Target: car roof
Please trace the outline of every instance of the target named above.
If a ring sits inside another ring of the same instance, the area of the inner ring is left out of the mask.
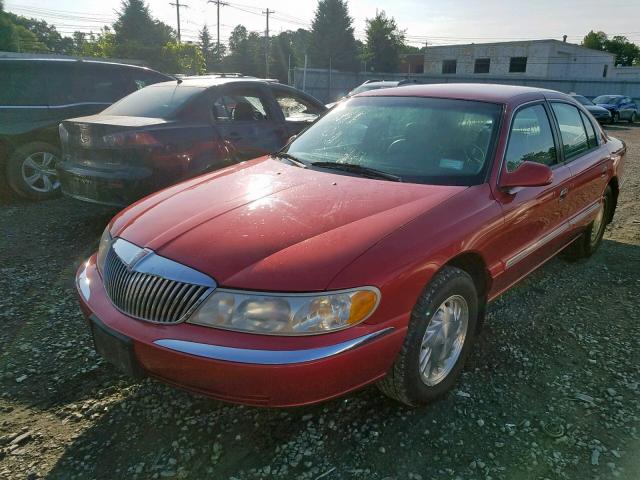
[[[244,77],[228,77],[206,76],[191,76],[181,78],[179,84],[181,86],[204,88],[235,83],[240,84],[255,84],[274,85],[286,87],[288,86],[272,81],[258,78]],[[175,83],[175,81],[171,81],[167,82],[163,82],[152,85],[156,87]]]
[[[6,57],[0,57],[0,61],[11,62],[49,63],[76,63],[100,65],[115,66],[149,71],[170,77],[170,75],[160,72],[144,66],[107,61],[96,60],[92,60],[81,58],[28,58]]]
[[[546,98],[566,99],[571,97],[565,94],[556,91],[532,87],[506,85],[498,84],[462,83],[452,83],[448,84],[428,84],[408,85],[401,88],[374,90],[358,94],[356,97],[373,96],[431,97],[481,101],[507,104]]]

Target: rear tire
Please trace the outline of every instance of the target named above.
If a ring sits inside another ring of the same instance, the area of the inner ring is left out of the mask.
[[[607,223],[612,217],[612,210],[614,203],[613,194],[610,186],[607,186],[602,198],[602,207],[598,212],[596,217],[586,229],[565,251],[565,255],[567,259],[574,261],[592,256],[600,246],[602,242]]]
[[[60,158],[60,150],[53,145],[43,142],[31,142],[18,147],[8,159],[7,170],[7,177],[9,185],[16,193],[24,198],[32,200],[44,200],[57,196],[61,190],[55,167]]]
[[[401,350],[388,373],[377,385],[384,394],[410,407],[425,404],[441,396],[452,388],[461,372],[476,335],[479,310],[478,294],[474,282],[469,274],[458,268],[445,266],[433,279],[423,291],[412,312],[406,337]]]

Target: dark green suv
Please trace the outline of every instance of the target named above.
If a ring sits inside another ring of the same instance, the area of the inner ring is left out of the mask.
[[[60,185],[54,168],[60,156],[58,126],[61,121],[70,118],[98,113],[117,100],[147,85],[169,80],[170,76],[142,67],[96,61],[63,59],[0,58],[0,150],[0,172],[4,171],[11,189],[20,196],[35,200],[45,199],[57,194]]]

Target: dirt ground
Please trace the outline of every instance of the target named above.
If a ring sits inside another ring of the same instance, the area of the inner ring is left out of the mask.
[[[165,478],[220,479],[288,478],[337,480],[358,479],[640,479],[640,126],[619,125],[608,130],[628,143],[627,177],[613,224],[609,227],[602,247],[592,259],[572,264],[556,258],[490,306],[486,326],[457,388],[442,400],[420,409],[404,408],[386,398],[374,387],[314,407],[280,410],[260,409],[229,405],[179,391],[150,380],[137,383],[120,374],[96,355],[75,299],[73,276],[78,264],[96,249],[101,230],[114,212],[62,198],[40,204],[5,200],[0,211],[0,478],[127,479]]]

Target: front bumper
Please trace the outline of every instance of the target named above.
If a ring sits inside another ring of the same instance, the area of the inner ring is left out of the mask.
[[[173,325],[160,325],[132,319],[113,307],[107,296],[96,268],[94,256],[80,268],[76,281],[82,309],[94,331],[96,322],[106,328],[107,332],[130,344],[132,363],[129,373],[147,375],[177,387],[226,401],[251,405],[283,407],[314,403],[339,396],[380,379],[386,374],[399,350],[406,334],[407,316],[401,316],[383,324],[369,325],[362,324],[336,333],[302,337],[279,337],[232,332],[182,323]],[[101,354],[120,366],[127,363],[119,354],[98,348]]]

